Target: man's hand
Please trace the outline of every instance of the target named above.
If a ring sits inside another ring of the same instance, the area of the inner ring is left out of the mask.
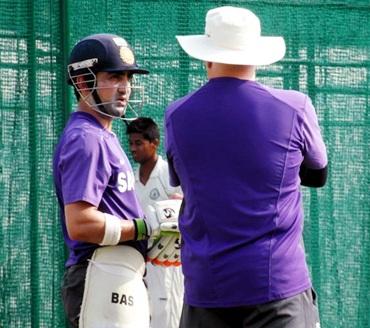
[[[148,261],[155,265],[164,266],[168,267],[169,266],[177,266],[181,265],[180,254],[180,235],[167,236],[164,236],[159,238],[150,249],[147,255],[147,261]]]
[[[134,219],[133,221],[135,228],[135,233],[134,240],[146,240],[150,238],[152,234],[152,229],[150,225],[143,219],[141,219],[137,218],[139,219]]]
[[[152,245],[149,250],[147,260],[156,265],[169,266],[175,266],[180,265],[180,234],[178,226],[178,217],[181,205],[181,199],[172,199],[156,202],[153,206],[149,206],[147,213],[147,223],[151,226],[152,230],[151,241]]]
[[[156,238],[167,234],[174,233],[179,233],[178,224],[178,218],[182,200],[178,199],[170,199],[168,200],[160,201],[148,206],[147,212],[146,222],[150,225],[152,230],[151,237],[155,239]]]

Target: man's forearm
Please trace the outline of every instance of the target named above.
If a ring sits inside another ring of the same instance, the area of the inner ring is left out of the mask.
[[[315,188],[322,187],[325,185],[327,178],[327,166],[321,169],[311,169],[307,167],[302,163],[300,169],[299,175],[301,180],[301,185],[309,187],[313,187]]]

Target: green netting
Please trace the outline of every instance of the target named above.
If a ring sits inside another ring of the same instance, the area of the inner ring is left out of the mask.
[[[147,100],[142,114],[154,117],[162,128],[164,109],[169,102],[204,83],[205,77],[202,64],[187,57],[175,42],[175,34],[203,33],[205,13],[211,8],[225,4],[248,7],[261,17],[263,34],[284,35],[288,51],[284,60],[272,66],[259,69],[258,80],[271,86],[298,89],[310,95],[316,107],[329,155],[330,173],[327,185],[319,190],[303,189],[306,218],[304,236],[309,265],[319,297],[322,328],[359,328],[370,327],[370,219],[369,191],[370,29],[370,4],[368,0],[236,1],[199,1],[27,0],[0,0],[0,120],[1,124],[0,155],[0,328],[33,327],[66,327],[60,297],[60,285],[66,253],[61,236],[57,205],[52,185],[51,168],[52,155],[55,144],[74,103],[73,95],[65,83],[65,62],[72,45],[83,36],[97,32],[117,33],[125,37],[135,49],[139,63],[150,69],[151,75],[139,79],[145,86]],[[127,149],[124,124],[116,122],[114,127]]]

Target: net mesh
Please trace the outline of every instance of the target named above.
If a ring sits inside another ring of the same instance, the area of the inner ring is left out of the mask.
[[[114,33],[124,36],[135,50],[139,64],[151,70],[151,75],[139,77],[139,82],[145,86],[146,101],[142,115],[154,117],[163,132],[163,115],[165,107],[174,100],[205,83],[205,73],[202,63],[191,59],[181,50],[174,35],[203,34],[205,13],[211,8],[222,5],[233,5],[246,7],[254,11],[261,19],[263,35],[283,35],[288,46],[285,59],[271,66],[259,68],[257,80],[270,86],[300,90],[310,95],[316,108],[329,156],[329,178],[326,186],[318,190],[303,188],[305,216],[304,240],[310,269],[319,298],[321,326],[325,328],[370,327],[370,250],[369,159],[370,5],[368,0],[327,1],[319,0],[281,1],[277,0],[223,1],[114,1],[110,0],[48,1],[0,0],[0,132],[0,214],[1,218],[0,241],[0,327],[66,327],[60,296],[60,285],[66,253],[61,234],[57,204],[52,183],[51,166],[53,150],[67,118],[75,103],[72,92],[65,82],[65,66],[69,51],[77,40],[89,34],[101,32]],[[116,121],[114,128],[121,140],[124,148],[128,150],[124,124]]]

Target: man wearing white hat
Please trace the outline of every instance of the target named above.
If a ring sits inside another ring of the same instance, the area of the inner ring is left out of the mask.
[[[177,40],[186,53],[205,62],[209,81],[199,89],[169,105],[165,117],[166,147],[172,186],[182,185],[184,204],[179,220],[182,237],[181,259],[185,280],[185,296],[180,328],[210,327],[297,328],[320,327],[315,294],[313,290],[302,246],[303,213],[300,186],[319,187],[325,185],[327,173],[327,156],[314,108],[309,97],[299,92],[269,88],[255,81],[255,66],[271,64],[283,58],[285,51],[284,39],[280,37],[261,37],[259,18],[246,8],[221,7],[210,10],[206,17],[205,35],[178,36]]]

